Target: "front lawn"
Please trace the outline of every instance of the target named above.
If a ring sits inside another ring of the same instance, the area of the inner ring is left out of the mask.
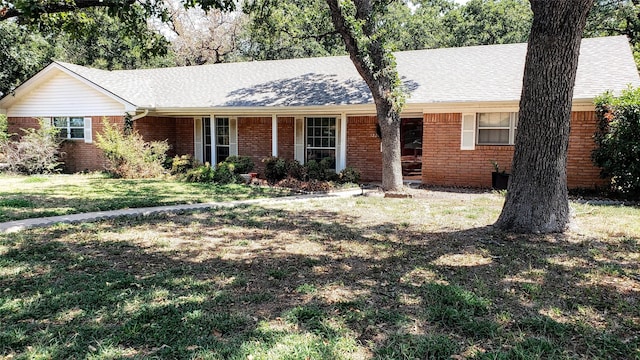
[[[77,174],[72,175],[20,176],[0,175],[0,222],[30,218],[72,214],[78,213],[176,204],[197,203],[246,199],[260,197],[285,195],[284,191],[266,188],[232,185],[221,186],[209,184],[189,183],[168,179],[148,179],[130,180],[109,178],[102,174],[96,173],[87,175]]]
[[[283,202],[188,214],[156,216],[143,220],[125,218],[0,235],[0,356],[12,359],[115,359],[119,358],[210,359],[640,359],[640,208],[571,204],[577,217],[572,230],[565,235],[517,235],[500,233],[487,226],[496,219],[504,199],[498,195],[425,192],[417,199],[392,199],[362,197]]]

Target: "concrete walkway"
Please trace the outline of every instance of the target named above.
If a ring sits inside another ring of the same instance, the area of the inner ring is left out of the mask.
[[[362,190],[358,188],[348,190],[325,193],[298,195],[274,198],[268,198],[234,201],[191,204],[171,205],[154,207],[136,208],[75,214],[38,218],[33,218],[0,223],[0,233],[12,233],[27,229],[39,227],[45,227],[60,223],[78,223],[96,221],[106,219],[126,216],[133,217],[144,217],[158,214],[169,213],[176,213],[211,209],[225,207],[233,207],[241,205],[260,204],[306,200],[320,198],[330,198],[349,197],[361,194]]]

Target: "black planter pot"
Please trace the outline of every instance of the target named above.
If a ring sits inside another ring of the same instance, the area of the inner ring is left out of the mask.
[[[502,172],[492,172],[492,188],[496,190],[506,190],[508,186],[509,178],[509,174]]]

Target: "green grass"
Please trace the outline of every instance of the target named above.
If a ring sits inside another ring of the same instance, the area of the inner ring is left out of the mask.
[[[135,180],[115,179],[96,173],[88,175],[80,175],[20,176],[0,175],[0,222],[38,217],[64,215],[78,213],[165,205],[237,200],[261,197],[280,196],[285,194],[280,190],[240,185],[229,185],[221,186],[209,184],[188,183],[170,179],[141,179]]]
[[[142,219],[114,219],[100,222],[35,229],[0,236],[0,358],[20,359],[324,359],[640,359],[640,249],[639,208],[571,204],[577,214],[571,231],[565,234],[527,236],[501,233],[489,227],[499,212],[504,198],[490,194],[465,195],[441,193],[429,197],[409,199],[352,198],[242,206],[196,213],[160,215]]]

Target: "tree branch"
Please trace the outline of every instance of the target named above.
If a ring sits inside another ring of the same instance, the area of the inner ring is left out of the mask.
[[[325,0],[330,8],[330,12],[335,29],[341,36],[343,40],[351,59],[357,70],[372,92],[374,99],[378,97],[379,93],[374,76],[374,75],[359,56],[360,50],[357,40],[353,35],[342,12],[337,0]]]

